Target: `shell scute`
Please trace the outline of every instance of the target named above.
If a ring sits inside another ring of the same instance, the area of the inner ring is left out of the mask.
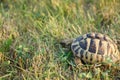
[[[72,52],[73,52],[75,56],[80,57],[80,60],[82,60],[82,62],[87,63],[91,63],[102,62],[106,61],[106,58],[104,57],[108,56],[111,60],[115,61],[113,62],[117,61],[118,57],[118,50],[117,45],[111,40],[113,39],[111,39],[107,36],[103,34],[99,33],[89,33],[87,34],[82,35],[84,36],[80,36],[74,40],[71,46]]]
[[[89,52],[96,53],[96,48],[95,39],[91,39],[89,48]]]

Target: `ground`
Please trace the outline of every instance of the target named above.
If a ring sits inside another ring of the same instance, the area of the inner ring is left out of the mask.
[[[60,41],[63,39],[74,38],[89,32],[99,32],[105,34],[109,36],[115,41],[119,40],[120,38],[120,1],[118,0],[0,0],[0,80],[23,80],[76,80],[80,79],[85,80],[89,79],[90,80],[119,80],[120,78],[120,66],[119,61],[117,64],[111,65],[114,67],[107,68],[109,69],[102,67],[95,67],[91,65],[79,65],[81,66],[76,65],[72,55],[71,51],[65,52],[61,45],[60,46]],[[118,47],[120,46],[117,43]]]

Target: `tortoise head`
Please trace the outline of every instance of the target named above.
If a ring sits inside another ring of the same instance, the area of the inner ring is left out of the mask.
[[[60,44],[61,44],[63,48],[65,48],[70,49],[71,47],[71,45],[73,41],[73,39],[63,39],[65,40],[61,40]]]

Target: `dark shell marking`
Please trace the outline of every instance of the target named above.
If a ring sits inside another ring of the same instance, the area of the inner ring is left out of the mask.
[[[117,61],[118,57],[119,59],[118,55],[119,55],[117,47],[115,43],[107,36],[100,33],[87,33],[89,34],[84,34],[84,35],[79,37],[75,39],[71,45],[71,48],[75,56],[80,57],[81,61],[85,63],[90,63],[103,62],[105,61],[105,57],[107,56],[114,61]]]

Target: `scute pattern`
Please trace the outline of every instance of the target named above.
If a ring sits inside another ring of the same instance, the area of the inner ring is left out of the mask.
[[[88,36],[86,37],[91,38],[95,38],[95,34],[93,33],[91,33],[86,35]]]
[[[95,39],[91,39],[90,43],[89,52],[95,53],[96,51],[96,46],[95,41],[96,43]]]
[[[87,48],[87,41],[85,40],[80,42],[79,43],[80,47],[82,47],[85,51]]]
[[[116,62],[119,58],[119,54],[117,46],[109,37],[100,33],[87,33],[89,34],[84,34],[84,35],[79,37],[75,39],[71,45],[72,52],[73,52],[75,56],[80,57],[80,60],[85,63],[95,63],[104,62],[106,61],[106,57],[108,57],[114,62]]]

